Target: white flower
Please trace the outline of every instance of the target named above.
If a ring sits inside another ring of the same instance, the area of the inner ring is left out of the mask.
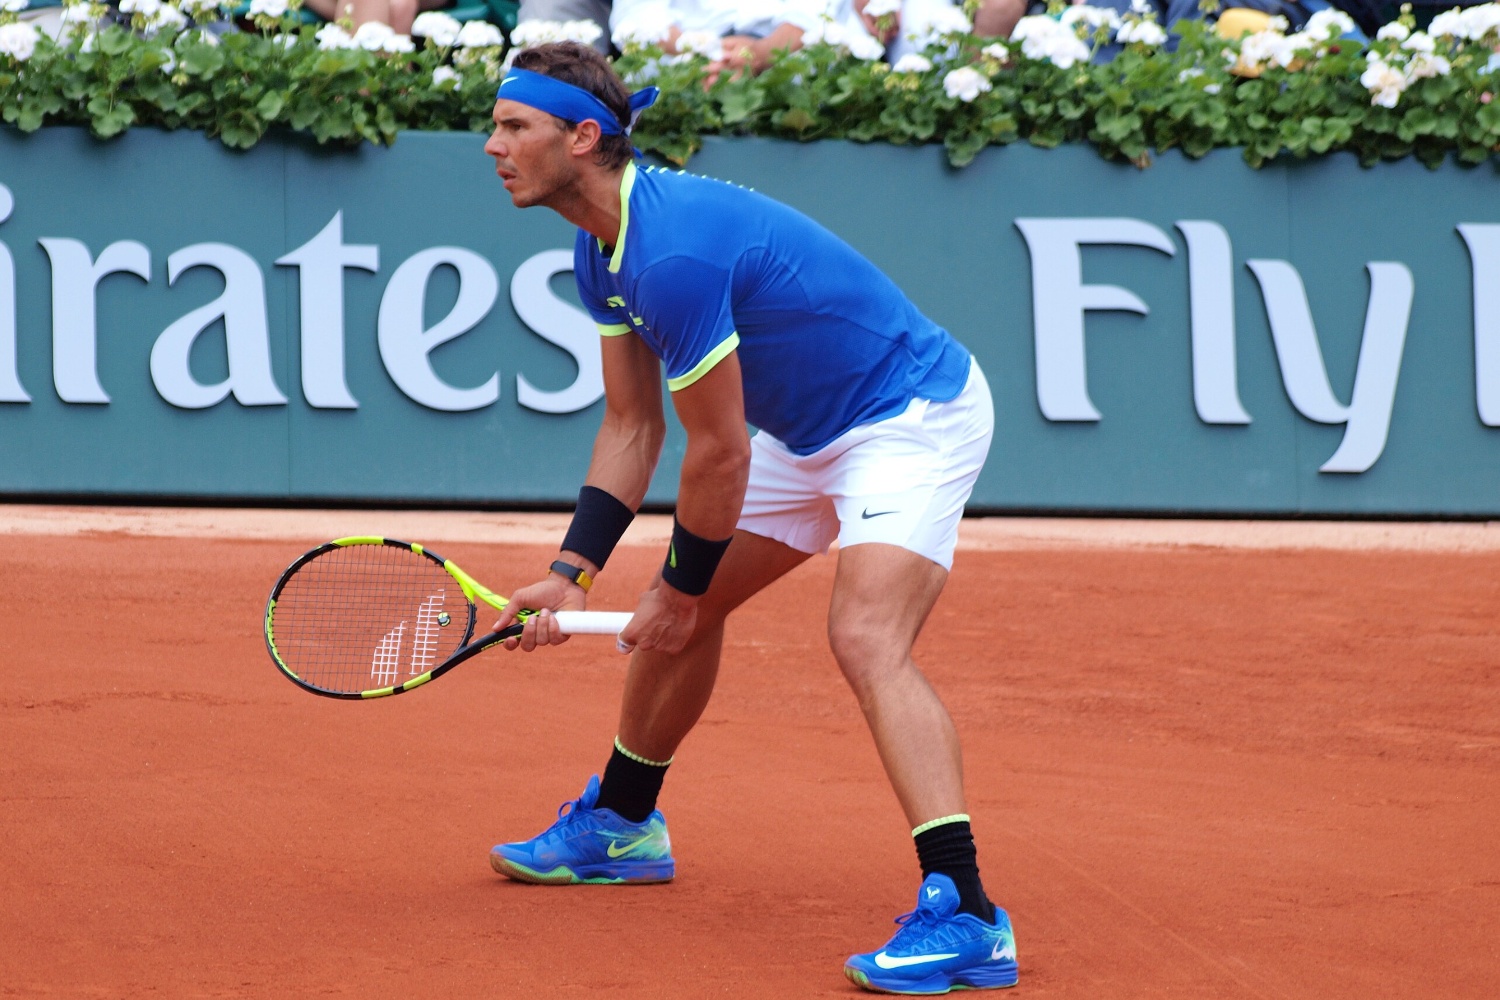
[[[316,32],[315,37],[321,50],[327,51],[331,50],[350,49],[357,47],[352,37],[341,27],[334,23],[327,23]]]
[[[377,51],[387,54],[406,54],[414,52],[416,47],[414,42],[409,35],[397,34],[393,33]]]
[[[863,13],[872,18],[877,18],[888,15],[899,13],[902,7],[902,0],[869,0]]]
[[[1073,28],[1080,24],[1084,24],[1091,33],[1101,27],[1107,27],[1114,31],[1121,25],[1119,13],[1109,8],[1098,8],[1085,5],[1077,5],[1066,8],[1058,20],[1064,27]]]
[[[945,91],[949,97],[959,99],[966,103],[974,101],[979,95],[992,89],[990,81],[981,73],[971,67],[964,66],[953,70],[945,75],[943,82]]]
[[[805,29],[801,39],[802,46],[807,47],[818,44],[826,44],[832,46],[844,46],[851,33],[842,25],[824,16],[817,23]]]
[[[932,70],[932,63],[925,57],[912,53],[908,53],[901,56],[892,67],[892,72],[899,73],[923,73]]]
[[[1074,30],[1045,15],[1035,15],[1021,18],[1009,38],[1013,42],[1020,42],[1023,55],[1036,61],[1049,61],[1060,68],[1067,69],[1090,58],[1090,48],[1077,34]]]
[[[1289,67],[1299,53],[1318,53],[1328,40],[1326,37],[1320,38],[1306,31],[1286,36],[1285,45],[1278,48],[1275,54],[1276,61],[1283,67]]]
[[[299,35],[287,33],[279,33],[272,36],[271,40],[273,44],[277,45],[284,49],[289,50],[295,47],[301,39]],[[205,44],[219,45],[217,38],[210,32],[204,31],[199,34],[214,40]]]
[[[154,16],[161,6],[160,0],[122,0],[118,5],[121,12],[127,14],[139,14],[148,19]],[[252,1],[252,13],[254,4]]]
[[[26,62],[33,54],[39,39],[39,33],[30,23],[18,22],[0,26],[0,54],[7,55],[19,62]]]
[[[1401,43],[1401,48],[1412,52],[1429,54],[1435,52],[1436,46],[1434,39],[1428,34],[1419,31],[1412,34]]]
[[[177,0],[177,5],[184,13],[194,17],[205,18],[218,15],[220,11],[220,0]]]
[[[1462,10],[1461,18],[1469,33],[1469,37],[1475,40],[1482,40],[1500,29],[1500,4],[1487,3]]]
[[[603,30],[596,21],[585,19],[580,19],[564,22],[562,30],[563,34],[563,40],[572,41],[591,46],[602,36]]]
[[[972,32],[972,23],[960,6],[940,7],[928,12],[929,30],[938,35],[957,34],[966,34]]]
[[[1210,95],[1217,95],[1221,90],[1221,85],[1216,83],[1204,85],[1203,92]]]
[[[438,66],[433,70],[432,79],[434,87],[440,87],[449,81],[453,81],[453,89],[459,89],[461,85],[461,76],[450,66]]]
[[[250,0],[249,13],[252,17],[259,15],[275,18],[280,18],[286,14],[288,7],[287,0]]]
[[[17,13],[26,9],[29,5],[29,0],[0,0],[0,11],[13,13]]]
[[[1153,5],[1147,0],[1131,0],[1130,9],[1131,13],[1143,18],[1149,15],[1154,15],[1155,9]]]
[[[865,62],[872,62],[882,59],[885,53],[885,46],[871,36],[863,32],[853,32],[847,43],[847,47],[851,55],[855,58]]]
[[[1462,12],[1457,8],[1437,14],[1428,25],[1428,32],[1431,36],[1458,39],[1466,39],[1468,35],[1468,26],[1462,17]],[[1395,25],[1386,25],[1387,29]]]
[[[1492,2],[1460,10],[1456,9],[1443,12],[1435,16],[1428,26],[1428,32],[1431,36],[1459,40],[1480,40],[1500,28],[1500,6]]]
[[[1256,69],[1271,61],[1286,68],[1294,60],[1299,40],[1293,41],[1279,31],[1267,30],[1248,35],[1241,39],[1240,49],[1242,62],[1251,69]]]
[[[1406,77],[1401,71],[1387,64],[1374,52],[1367,55],[1368,66],[1360,78],[1360,82],[1372,95],[1371,104],[1394,109],[1407,85]]]
[[[1191,79],[1198,77],[1203,76],[1205,72],[1202,68],[1194,66],[1184,69],[1178,74],[1178,83],[1184,83]]]
[[[682,54],[698,55],[709,61],[714,61],[724,58],[722,38],[718,33],[707,30],[682,31],[676,42],[677,51]]]
[[[619,24],[613,34],[612,39],[615,45],[623,51],[631,46],[642,46],[656,44],[667,38],[675,24],[673,16],[668,12],[651,9],[629,17]]]
[[[1451,63],[1446,57],[1417,52],[1411,59],[1404,68],[1404,73],[1408,82],[1430,77],[1445,76],[1451,72]]]
[[[368,21],[358,26],[352,37],[355,46],[370,51],[379,51],[383,49],[388,40],[394,36],[395,32],[389,25],[379,21]]]
[[[430,10],[418,14],[414,20],[411,30],[412,36],[428,38],[435,46],[446,48],[452,47],[462,27],[461,22],[442,11]]]
[[[1493,74],[1500,70],[1500,53],[1496,53],[1490,57],[1486,64],[1480,71],[1485,74]]]
[[[498,27],[485,21],[474,20],[464,23],[455,40],[455,46],[463,48],[474,48],[497,47],[504,45],[504,37]],[[516,49],[528,47],[517,41]]]
[[[1122,44],[1136,43],[1149,47],[1159,47],[1167,41],[1167,33],[1154,21],[1148,19],[1124,23],[1116,32],[1116,40]]]
[[[95,18],[90,8],[90,4],[86,2],[68,4],[62,9],[61,20],[64,25],[79,26],[91,24]]]
[[[188,18],[176,7],[169,3],[162,3],[151,17],[147,19],[146,33],[151,36],[164,31],[174,33],[181,31],[188,23]]]
[[[1335,8],[1315,11],[1303,27],[1303,32],[1319,40],[1327,40],[1348,34],[1356,30],[1355,21],[1347,14]]]
[[[1390,22],[1379,29],[1376,36],[1377,40],[1388,41],[1404,41],[1410,34],[1410,30],[1404,25],[1399,22]]]
[[[541,45],[565,41],[574,41],[591,46],[601,35],[603,30],[595,22],[588,20],[561,21],[531,20],[518,25],[512,33],[512,42],[515,48],[529,48]]]
[[[166,60],[161,67],[161,71],[165,74],[170,75],[174,72],[177,66],[177,61],[174,53],[169,49],[165,49],[164,53]]]
[[[984,46],[981,51],[985,56],[992,58],[1002,63],[1008,61],[1010,54],[1008,48],[1000,43],[996,42]]]

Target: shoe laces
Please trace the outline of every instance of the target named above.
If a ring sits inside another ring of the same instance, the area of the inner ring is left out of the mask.
[[[927,941],[927,947],[942,947],[970,940],[974,935],[967,933],[962,923],[940,914],[935,909],[920,907],[899,916],[893,921],[901,927],[886,947],[898,950],[914,947],[920,942]]]
[[[901,928],[892,939],[889,946],[900,948],[907,946],[923,938],[941,923],[941,919],[933,909],[920,907],[895,918],[895,922]]]
[[[555,831],[584,821],[593,810],[585,809],[582,805],[582,795],[577,799],[566,801],[558,808],[557,819],[547,832]]]

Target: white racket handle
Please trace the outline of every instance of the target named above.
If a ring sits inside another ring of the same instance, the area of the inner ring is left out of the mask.
[[[634,614],[624,612],[557,611],[555,616],[563,633],[570,635],[605,635],[614,636],[624,629]]]

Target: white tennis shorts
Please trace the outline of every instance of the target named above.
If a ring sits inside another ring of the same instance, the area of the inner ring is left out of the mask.
[[[902,547],[951,569],[960,518],[985,460],[993,431],[993,407],[988,384],[975,360],[963,391],[947,403],[915,398],[902,414],[852,429],[811,455],[797,456],[773,436],[761,430],[752,440],[749,480],[739,528],[808,553],[825,553],[836,538],[842,547],[877,541]]]

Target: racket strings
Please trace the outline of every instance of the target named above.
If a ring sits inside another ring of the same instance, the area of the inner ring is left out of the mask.
[[[407,548],[360,544],[329,549],[308,561],[285,582],[272,611],[271,639],[286,666],[305,682],[328,691],[354,693],[399,685],[436,668],[463,644],[474,611],[457,582],[438,563]]]

